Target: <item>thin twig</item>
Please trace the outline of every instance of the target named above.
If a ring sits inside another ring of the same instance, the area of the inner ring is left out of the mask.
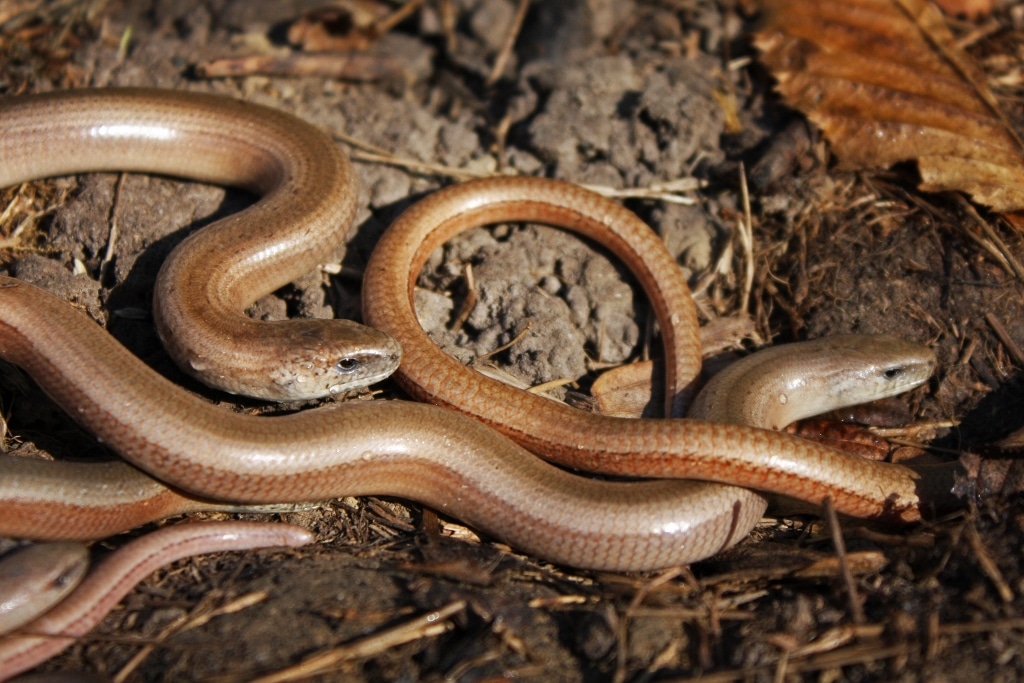
[[[488,359],[510,348],[519,342],[530,331],[532,324],[531,322],[527,322],[523,330],[508,343],[478,357],[474,362],[475,364]]]
[[[467,293],[460,310],[452,326],[450,331],[454,333],[458,332],[463,326],[475,307],[478,299],[475,283],[475,279],[471,263],[466,263],[464,268]]]
[[[658,587],[668,583],[688,570],[687,567],[680,566],[667,569],[651,580],[641,585],[631,600],[629,605],[619,620],[618,629],[618,650],[617,665],[613,680],[616,683],[624,683],[627,673],[628,645],[628,625],[634,613],[647,598],[650,593]]]
[[[109,217],[110,231],[109,229],[108,239],[104,255],[99,266],[99,278],[100,282],[105,282],[108,269],[114,255],[119,235],[119,226],[117,218],[117,210],[121,194],[128,174],[120,173],[115,188]]]
[[[958,199],[961,207],[975,222],[981,229],[985,235],[995,246],[998,251],[999,256],[1012,271],[1019,280],[1024,280],[1024,268],[1016,258],[1006,244],[987,221],[980,215],[976,209],[967,199],[960,195],[955,195]]]
[[[550,380],[530,387],[525,391],[538,394],[544,394],[549,391],[573,384],[576,380],[566,377]]]
[[[10,250],[25,249],[22,245],[22,236],[31,221],[45,214],[45,211],[40,213],[30,214],[27,219],[22,219],[10,232],[9,236],[0,239],[0,250]],[[25,197],[25,193],[28,183],[24,183],[19,186],[17,191],[0,215],[0,227],[13,220],[13,216],[18,212],[22,204],[29,204]]]
[[[458,168],[397,156],[382,148],[342,133],[334,133],[335,139],[356,148],[349,155],[352,160],[370,163],[380,163],[405,169],[412,172],[449,177],[459,181],[509,175],[509,174]],[[680,193],[697,191],[707,185],[704,181],[689,176],[672,180],[653,183],[645,187],[633,188],[613,188],[608,186],[580,184],[581,187],[606,197],[618,199],[646,199],[693,206],[697,201]]]
[[[452,54],[456,52],[458,46],[456,32],[456,18],[453,0],[441,0],[440,9],[441,21],[445,38],[445,46],[448,54]]]
[[[744,281],[739,310],[747,312],[753,287],[755,266],[754,260],[752,217],[750,200],[744,164],[741,160],[739,167],[740,185],[744,214],[744,218],[738,222],[740,243],[743,249],[744,267]]]
[[[372,30],[375,35],[380,36],[390,32],[397,25],[403,21],[424,4],[425,0],[410,0],[402,6],[373,25]]]
[[[500,51],[499,52],[491,71],[486,81],[486,85],[490,87],[497,83],[505,69],[523,24],[529,5],[529,0],[520,0],[516,14]]]
[[[866,623],[866,617],[860,597],[857,591],[853,575],[847,557],[845,543],[837,514],[831,496],[827,496],[823,503],[826,519],[829,527],[836,552],[840,571],[846,590],[854,623],[859,626]]]
[[[967,542],[981,567],[993,585],[1003,602],[1009,604],[1014,600],[1014,594],[995,561],[982,541],[972,520],[967,521],[965,532]]]
[[[986,321],[1000,341],[1019,366],[1024,366],[1024,354],[1019,347],[1014,341],[1000,320],[991,312],[987,312],[984,317]]]
[[[359,151],[350,152],[350,158],[355,161],[364,161],[374,163],[379,163],[404,168],[408,170],[427,174],[444,176],[460,180],[467,180],[476,178],[493,177],[493,173],[457,168],[389,155],[384,155]]]
[[[250,683],[284,683],[310,677],[314,675],[328,670],[344,662],[374,656],[394,647],[423,638],[438,636],[449,630],[451,626],[446,620],[465,609],[466,601],[458,600],[430,613],[424,614],[373,635],[327,651],[309,658],[298,664],[261,677],[250,679]]]
[[[630,198],[659,200],[686,205],[693,205],[697,202],[693,198],[681,196],[679,193],[696,191],[706,186],[706,182],[692,177],[682,177],[670,181],[656,182],[641,188],[626,188],[620,189],[597,185],[580,185],[585,188],[606,197],[622,199]]]
[[[221,607],[207,611],[198,608],[191,613],[184,614],[167,625],[153,640],[149,642],[124,665],[113,678],[113,683],[123,683],[148,656],[160,645],[173,635],[200,627],[216,617],[241,611],[256,604],[264,602],[270,595],[265,591],[257,591],[242,596]]]

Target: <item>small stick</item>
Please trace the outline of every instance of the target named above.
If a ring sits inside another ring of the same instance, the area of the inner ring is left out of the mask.
[[[115,189],[109,219],[110,229],[107,243],[104,255],[99,266],[99,278],[101,282],[105,281],[110,264],[113,258],[119,235],[119,226],[117,218],[117,209],[125,181],[127,177],[125,173],[120,173],[118,179]]]
[[[841,574],[846,590],[854,623],[858,625],[866,624],[866,618],[860,598],[857,592],[852,572],[848,562],[845,544],[838,518],[831,496],[825,498],[823,505],[827,522],[829,526],[836,552]]]
[[[451,332],[458,332],[463,326],[476,305],[478,299],[472,265],[471,263],[467,263],[464,268],[467,293],[460,310],[451,328]]]
[[[396,26],[414,13],[418,8],[424,4],[425,0],[409,0],[405,4],[393,12],[376,23],[372,28],[373,33],[378,36],[383,35],[389,32]]]
[[[423,638],[439,636],[451,628],[448,619],[466,608],[466,601],[457,600],[439,609],[419,616],[375,634],[313,656],[298,664],[258,678],[251,679],[251,683],[284,683],[307,678],[330,669],[344,662],[374,656],[394,647]]]
[[[738,222],[740,242],[744,252],[744,283],[739,310],[746,312],[748,308],[753,286],[755,265],[754,258],[752,219],[751,207],[744,164],[740,161],[739,170],[741,195],[743,204],[744,218]]]
[[[984,315],[986,321],[1018,365],[1024,366],[1024,354],[1013,340],[1000,320],[993,315],[993,313],[989,312]]]
[[[982,541],[972,520],[969,520],[966,526],[966,539],[979,564],[990,580],[1003,602],[1009,604],[1014,600],[1014,594],[995,561]]]
[[[517,38],[521,30],[529,5],[529,0],[520,0],[513,22],[508,34],[489,75],[485,83],[489,87],[493,86],[500,78],[508,61]]]

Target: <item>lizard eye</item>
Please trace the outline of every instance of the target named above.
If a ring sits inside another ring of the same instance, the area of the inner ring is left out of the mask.
[[[888,369],[883,373],[883,377],[888,380],[892,380],[900,377],[903,373],[903,367],[894,367]]]
[[[337,362],[335,366],[338,371],[344,374],[348,374],[356,370],[359,364],[358,360],[351,358],[342,358]]]

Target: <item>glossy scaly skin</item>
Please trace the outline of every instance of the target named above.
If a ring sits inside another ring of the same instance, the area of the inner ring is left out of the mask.
[[[931,363],[914,364],[927,357],[926,349],[891,338],[853,335],[765,349],[734,364],[719,374],[702,390],[691,413],[695,417],[726,422],[751,421],[779,426],[824,408],[837,407],[869,395],[891,395],[912,387],[928,376]],[[55,564],[84,574],[85,549],[77,544],[52,544],[30,547],[21,552],[18,565],[7,559],[0,563],[0,587],[13,601],[38,613],[59,599],[45,573],[67,575],[71,570],[56,571],[52,557],[66,560]],[[26,628],[33,632],[85,633],[122,597],[111,590],[122,583],[122,573],[106,565],[92,575],[93,587],[84,587],[56,611]],[[106,498],[117,488],[149,497],[151,513],[173,512],[176,505],[181,511],[204,504],[178,495],[126,465],[114,463],[103,465],[78,464],[77,483],[67,487],[69,496],[95,483],[107,485]],[[67,640],[15,640],[7,655],[0,640],[0,671],[9,664],[25,670],[63,649]],[[697,492],[724,491],[736,504],[751,511],[752,524],[764,509],[764,499],[748,490],[716,485],[699,485]],[[66,474],[70,464],[5,457],[10,468],[5,474],[7,479],[24,480],[27,472],[48,470]],[[157,561],[150,557],[154,539],[148,537],[120,551],[120,567],[133,567],[144,559],[152,565]],[[207,525],[179,525],[159,533],[184,535],[191,531],[205,532]],[[14,584],[11,573],[35,581]],[[113,512],[126,509],[123,504],[108,508]],[[780,391],[786,391],[787,400],[778,402]],[[700,504],[700,496],[692,496],[691,503]],[[43,553],[43,558],[32,558],[30,553]],[[79,618],[78,614],[89,614],[89,621]],[[6,630],[0,618],[0,635]]]
[[[35,618],[62,600],[78,585],[88,568],[88,550],[82,543],[61,542],[57,543],[35,544],[19,547],[0,558],[0,635],[10,632]]]
[[[54,399],[90,431],[139,468],[191,495],[249,503],[300,501],[364,494],[394,495],[421,501],[532,553],[561,563],[605,569],[647,569],[694,561],[736,543],[761,515],[756,496],[736,488],[675,481],[622,484],[581,479],[545,464],[485,426],[452,411],[402,402],[339,405],[278,418],[257,418],[219,410],[175,387],[134,358],[88,319],[52,297],[15,279],[0,279],[0,355],[24,367]],[[694,476],[774,491],[818,502],[828,494],[851,510],[867,499],[861,513],[912,519],[919,515],[915,474],[906,468],[859,463],[822,447],[750,428],[690,421],[615,421],[576,413],[564,423],[558,405],[542,400],[540,411],[511,432],[527,433],[530,446],[552,442],[589,460],[605,448],[613,459],[593,469],[622,470],[625,456],[634,461],[627,473],[644,476]],[[507,218],[510,207],[518,219],[586,225],[634,269],[650,268],[646,282],[674,357],[669,384],[688,386],[700,363],[691,303],[676,268],[662,284],[656,278],[672,259],[641,222],[616,204],[561,182],[506,178],[467,185],[430,200],[427,222],[435,217],[439,200],[455,225]],[[0,534],[48,538],[80,533],[67,524],[53,525],[40,510],[55,506],[80,520],[82,528],[113,528],[172,513],[175,494],[150,488],[164,503],[152,505],[148,494],[115,499],[98,476],[99,503],[61,502],[55,492],[68,490],[68,479],[59,473],[36,474],[28,486],[7,475]],[[98,116],[107,106],[125,126],[151,106],[172,112],[162,121],[165,129],[185,128],[199,136],[189,113],[194,96],[177,93],[103,91],[55,95],[41,111],[78,109],[84,99]],[[408,309],[413,273],[444,235],[434,231],[426,245],[413,244],[411,257],[392,250],[375,261],[375,277],[390,267],[409,268],[392,274],[399,289],[383,296],[371,286],[366,299],[367,311]],[[517,407],[528,394],[517,393],[508,406],[484,377],[456,375],[455,399],[498,400],[500,410]],[[267,110],[224,102],[224,124],[242,128],[269,115]],[[220,102],[203,97],[201,110],[216,119]],[[623,236],[607,225],[623,219],[626,226]],[[879,490],[893,502],[878,509]],[[425,368],[436,378],[452,370],[448,369]],[[504,204],[494,208],[494,192],[501,191]],[[46,130],[51,120],[41,115],[36,124]],[[672,392],[678,407],[687,391]],[[756,454],[769,457],[769,465],[753,461]],[[591,440],[602,447],[595,451],[582,448]],[[417,205],[402,221],[423,213]],[[407,337],[422,352],[414,334]]]
[[[394,495],[420,501],[541,557],[575,566],[624,570],[650,569],[702,559],[742,539],[764,511],[760,497],[743,489],[684,481],[614,483],[577,477],[549,465],[483,425],[453,411],[401,401],[350,402],[280,417],[259,417],[230,412],[205,403],[153,372],[82,314],[42,290],[9,278],[0,281],[0,354],[25,368],[55,400],[112,448],[155,477],[205,498],[252,503],[314,500],[365,494]],[[211,506],[175,491],[125,463],[86,464],[49,462],[2,456],[0,460],[0,535],[45,539],[101,537],[169,515]],[[828,408],[818,397],[794,394],[793,399]],[[880,395],[874,386],[867,382],[859,401]],[[813,373],[814,359],[793,347],[791,354],[800,356]]]
[[[64,650],[78,638],[88,633],[137,583],[160,567],[183,558],[208,553],[271,547],[298,547],[313,541],[312,534],[299,527],[283,524],[234,522],[191,523],[168,526],[134,540],[116,551],[93,569],[69,596],[48,612],[23,626],[20,630],[0,638],[0,680],[5,680],[31,668]]]
[[[738,542],[761,514],[735,505],[734,496],[687,481],[605,482],[580,477],[551,466],[488,427],[453,411],[407,401],[352,401],[277,417],[248,416],[212,405],[178,387],[149,368],[83,314],[42,290],[11,278],[0,278],[0,356],[24,368],[65,411],[120,455],[155,478],[189,494],[213,500],[255,504],[328,499],[352,495],[391,495],[419,501],[540,557],[575,566],[617,570],[654,568],[694,561]],[[196,510],[196,503],[141,476],[125,463],[109,463],[85,484],[63,462],[25,466],[1,456],[0,535],[42,539],[103,535],[172,513],[178,502]]]
[[[256,321],[243,313],[253,302],[314,269],[341,246],[355,214],[358,187],[350,162],[325,133],[286,113],[230,99],[194,93],[133,89],[73,91],[0,99],[0,188],[43,177],[95,171],[133,171],[162,174],[243,188],[262,196],[256,204],[190,235],[169,255],[158,276],[154,298],[154,320],[166,349],[183,370],[209,385],[232,393],[279,401],[317,398],[368,385],[392,374],[401,350],[387,335],[347,320]]]
[[[788,435],[744,425],[685,419],[637,420],[588,413],[506,385],[462,365],[439,349],[421,328],[413,310],[412,293],[419,272],[432,251],[454,235],[473,227],[500,222],[532,221],[567,228],[597,240],[625,262],[650,298],[665,342],[668,372],[666,394],[675,415],[691,393],[700,358],[696,315],[685,279],[661,240],[633,214],[613,202],[571,184],[550,180],[523,178],[493,178],[455,185],[428,196],[406,211],[384,234],[374,251],[363,278],[364,321],[394,336],[404,350],[396,378],[417,399],[456,410],[491,426],[537,454],[566,467],[609,475],[699,479],[776,493],[819,505],[829,496],[839,513],[906,522],[919,519],[936,489],[947,490],[952,484],[951,470],[925,477],[904,466],[869,461]],[[935,362],[926,349],[918,362]]]
[[[764,348],[731,364],[717,374],[705,385],[691,408],[691,416],[713,421],[753,425],[778,431],[797,421],[847,406],[863,403],[865,394],[871,393],[878,398],[897,395],[918,386],[933,373],[936,362],[934,354],[925,347],[888,335],[853,335],[827,337],[793,344],[785,344]]]

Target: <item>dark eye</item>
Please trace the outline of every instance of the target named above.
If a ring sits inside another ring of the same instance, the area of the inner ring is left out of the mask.
[[[884,378],[888,380],[892,380],[900,377],[903,373],[903,367],[895,367],[886,370],[883,375]]]
[[[349,373],[355,370],[358,366],[358,361],[353,358],[342,358],[336,364],[337,370],[343,373]]]

